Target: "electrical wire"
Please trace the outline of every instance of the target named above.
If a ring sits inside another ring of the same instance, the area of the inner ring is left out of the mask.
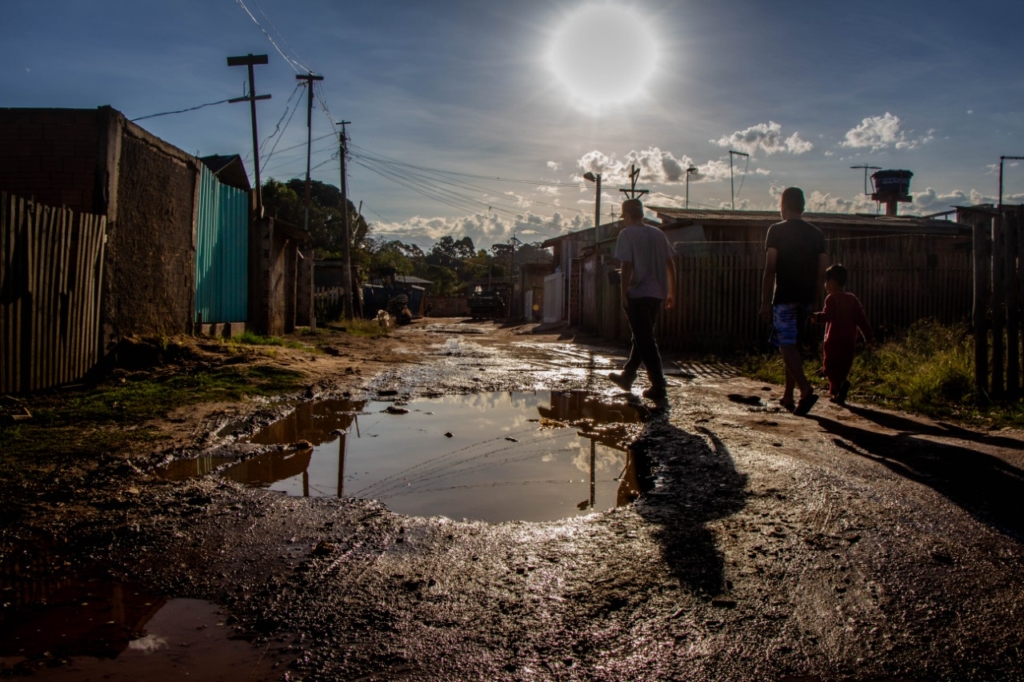
[[[292,92],[285,104],[285,109],[278,121],[273,132],[266,136],[259,147],[261,151],[265,148],[269,141],[271,139],[281,131],[281,125],[287,115],[288,115],[292,100],[303,85],[303,82],[298,82]],[[289,121],[291,120],[289,116]]]
[[[281,40],[295,58],[296,62],[309,73],[312,73],[312,70],[308,68],[298,54],[290,45],[283,35],[276,27],[270,18],[262,9],[256,0],[250,0]]]
[[[158,113],[130,119],[133,122],[144,120],[157,117],[188,112],[200,109],[205,107],[217,105],[230,102],[232,99],[226,99],[215,102],[207,103],[184,109]]]
[[[277,44],[269,33],[260,23],[245,4],[243,0],[235,0],[236,2],[257,26],[279,54],[297,74],[303,70],[301,65],[287,56]]]
[[[299,107],[297,102],[295,107],[293,107],[289,116],[280,134],[267,155],[266,158],[261,160],[261,164],[265,164],[269,162],[273,155],[280,140],[283,139],[284,133],[287,129],[291,121]]]

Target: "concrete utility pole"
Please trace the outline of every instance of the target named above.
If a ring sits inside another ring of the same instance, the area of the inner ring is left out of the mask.
[[[689,209],[689,189],[690,175],[698,170],[695,166],[689,165],[684,173],[686,173],[685,180],[685,209]]]
[[[595,235],[597,235],[597,229],[600,224],[601,204],[601,188],[602,174],[588,171],[583,176],[584,179],[590,181],[595,182],[596,186],[595,199]]]
[[[257,126],[256,100],[271,100],[271,94],[255,96],[254,71],[254,65],[263,65],[268,64],[268,55],[254,55],[250,53],[245,56],[227,57],[227,66],[248,66],[249,93],[247,96],[230,99],[228,103],[235,103],[243,101],[249,101],[251,106],[251,122],[253,141],[254,173],[256,188],[256,214],[260,219],[263,213],[262,192],[259,163],[259,148]]]
[[[352,319],[354,304],[354,293],[352,289],[351,264],[351,233],[348,206],[346,172],[347,142],[347,135],[345,125],[352,123],[348,121],[341,121],[342,130],[339,135],[340,177],[340,186],[342,197],[343,225],[343,263],[344,271],[343,278],[346,294],[344,300],[344,313],[345,319]]]
[[[1010,159],[1011,160],[1024,160],[1024,156],[1000,156],[999,173],[998,203],[998,207],[1001,211],[1002,206],[1003,188],[1003,172],[1004,160]]]
[[[308,233],[309,227],[309,212],[311,200],[311,126],[313,102],[313,85],[314,81],[322,81],[324,77],[309,73],[306,75],[296,75],[296,80],[305,80],[307,89],[307,161],[304,202],[305,206],[304,228]]]

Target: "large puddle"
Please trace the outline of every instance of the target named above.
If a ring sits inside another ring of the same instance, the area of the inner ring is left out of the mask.
[[[13,566],[5,563],[0,569],[3,598],[0,613],[0,677],[31,675],[35,679],[100,680],[278,680],[282,644],[260,648],[232,637],[233,632],[216,605],[202,600],[161,598],[136,585],[56,573],[41,566]]]
[[[586,392],[540,392],[490,393],[409,400],[330,401],[302,404],[288,417],[259,432],[250,440],[260,444],[307,444],[261,455],[225,470],[226,478],[298,496],[346,496],[380,500],[396,513],[498,522],[513,520],[536,521],[553,520],[627,504],[639,495],[635,457],[626,446],[641,428],[641,415],[633,405]]]

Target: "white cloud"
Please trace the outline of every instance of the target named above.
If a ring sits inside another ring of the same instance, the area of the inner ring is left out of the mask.
[[[585,172],[602,173],[603,182],[621,185],[629,185],[629,174],[631,165],[635,165],[640,171],[638,186],[646,184],[670,184],[684,181],[686,168],[692,165],[692,159],[684,155],[677,158],[672,153],[653,146],[645,150],[631,151],[621,161],[614,155],[609,156],[597,150],[586,153],[577,162],[578,175],[577,180],[582,181],[582,176]]]
[[[845,133],[845,139],[840,145],[850,148],[869,148],[873,151],[887,148],[904,149],[915,149],[934,140],[935,129],[929,129],[924,137],[914,139],[908,136],[906,131],[901,130],[901,123],[899,117],[887,112],[882,116],[864,118],[860,124]]]
[[[766,176],[771,174],[771,170],[761,168],[757,168],[754,172],[758,175],[762,175]]]
[[[551,237],[593,226],[593,217],[584,213],[573,216],[566,216],[559,212],[546,216],[528,212],[511,215],[491,211],[458,217],[436,217],[432,218],[417,216],[405,221],[393,223],[374,222],[371,233],[373,237],[389,240],[394,239],[428,248],[442,236],[451,236],[458,239],[469,235],[477,249],[487,249],[494,244],[506,242],[513,234],[525,242],[542,241]]]
[[[553,171],[557,171],[561,170],[562,166],[561,162],[552,161],[548,161],[546,166]]]
[[[561,193],[560,188],[556,186],[538,186],[536,191],[542,194],[550,196],[559,196]]]
[[[751,154],[755,153],[760,149],[769,155],[780,152],[787,152],[798,155],[810,151],[814,148],[811,142],[801,139],[796,131],[784,140],[781,129],[781,125],[772,121],[765,123],[758,124],[741,131],[737,131],[728,136],[724,136],[717,140],[711,140],[712,143],[722,147],[734,149]]]
[[[835,152],[830,150],[824,152],[824,156],[827,157],[831,157],[835,155]]]

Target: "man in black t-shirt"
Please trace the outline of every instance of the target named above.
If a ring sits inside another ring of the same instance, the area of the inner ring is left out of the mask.
[[[824,237],[818,228],[802,219],[804,208],[804,196],[801,189],[791,186],[783,192],[780,204],[782,222],[772,225],[768,231],[766,241],[766,262],[762,285],[761,317],[774,325],[770,341],[779,349],[786,368],[786,382],[781,404],[801,416],[807,414],[818,399],[804,373],[799,348],[799,335],[813,308],[824,285],[824,275],[828,262]],[[794,391],[799,386],[801,399],[795,402]]]

